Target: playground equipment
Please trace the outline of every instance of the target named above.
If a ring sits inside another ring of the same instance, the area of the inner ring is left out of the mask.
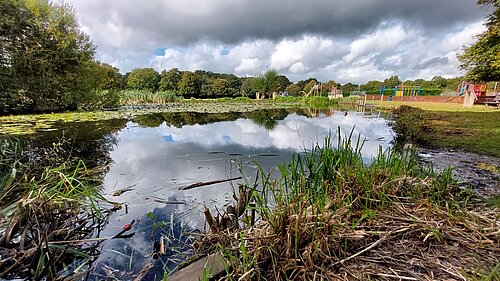
[[[394,96],[420,96],[421,91],[420,86],[405,86],[403,82],[402,84],[395,87],[394,90]]]
[[[306,97],[308,97],[312,94],[311,93],[315,92],[315,95],[320,95],[318,94],[322,91],[320,89],[321,85],[322,84],[318,83],[314,85],[306,95]]]
[[[458,85],[457,90],[457,95],[460,96],[464,95],[469,92],[473,93],[476,97],[482,96],[486,96],[487,89],[487,85],[485,84],[477,84],[471,83],[464,81],[463,81]]]
[[[393,90],[393,96],[420,96],[421,92],[421,90],[420,86],[407,86],[403,83],[400,85],[398,85],[394,88],[386,88],[386,86],[380,85],[380,88],[381,100],[383,100],[383,97],[387,89],[388,90]],[[391,96],[390,98],[389,96],[389,100],[392,100]]]
[[[492,103],[485,100],[487,91],[487,85],[485,84],[477,84],[471,83],[464,81],[463,81],[458,85],[457,90],[457,96],[464,96],[464,101],[463,105],[467,107],[471,107],[472,106],[477,102],[480,97],[484,99],[480,102],[485,104]],[[492,102],[495,103],[495,101]]]
[[[329,90],[328,97],[330,99],[339,98],[343,97],[342,90],[337,88],[336,86],[332,86]]]

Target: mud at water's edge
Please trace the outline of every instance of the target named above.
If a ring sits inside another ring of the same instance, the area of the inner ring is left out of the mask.
[[[422,163],[431,164],[436,172],[442,172],[451,166],[453,176],[459,183],[465,187],[472,186],[474,192],[481,196],[487,197],[500,195],[500,158],[492,156],[478,154],[461,150],[442,149],[434,148],[418,148],[419,157]]]

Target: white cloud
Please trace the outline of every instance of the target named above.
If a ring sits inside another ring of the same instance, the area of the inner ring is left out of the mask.
[[[392,75],[399,75],[401,79],[431,78],[434,74],[448,77],[460,75],[456,55],[463,45],[472,44],[475,35],[484,30],[484,10],[467,0],[442,0],[438,3],[433,0],[409,1],[397,6],[390,0],[354,2],[340,4],[340,0],[315,0],[310,3],[277,0],[272,2],[224,1],[189,0],[185,1],[153,0],[142,3],[126,1],[70,0],[75,7],[84,31],[89,33],[98,46],[96,59],[113,64],[125,72],[138,67],[154,67],[159,71],[175,67],[184,70],[202,69],[215,72],[233,73],[239,76],[252,76],[260,74],[271,67],[295,81],[315,77],[323,81],[332,80],[342,83],[364,83],[372,79],[382,80]],[[158,55],[158,49],[164,49],[163,54]]]
[[[451,32],[445,35],[441,41],[440,46],[443,51],[452,51],[460,50],[463,46],[467,46],[472,44],[475,40],[474,36],[481,33],[485,31],[486,29],[483,22],[479,21],[466,26],[462,29],[455,32]]]
[[[259,59],[255,58],[243,58],[238,66],[234,69],[236,73],[240,74],[244,74],[244,75],[258,72],[261,66]]]
[[[370,34],[365,35],[361,38],[354,41],[350,44],[351,48],[350,52],[345,58],[346,63],[351,63],[355,59],[365,56],[371,57],[372,56],[379,53],[394,49],[399,44],[404,41],[408,39],[408,32],[400,25],[396,25],[396,26],[378,30]]]

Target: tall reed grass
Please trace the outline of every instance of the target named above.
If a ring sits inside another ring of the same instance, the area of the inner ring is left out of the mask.
[[[95,231],[100,229],[104,226],[109,214],[108,209],[103,207],[104,202],[108,202],[101,193],[99,178],[103,172],[100,168],[88,169],[81,160],[73,164],[68,162],[56,167],[46,167],[42,175],[36,176],[30,174],[30,163],[25,163],[28,159],[21,159],[22,149],[18,141],[0,141],[0,162],[6,174],[0,182],[0,248],[2,252],[0,262],[0,278],[16,278],[20,277],[39,280],[45,278],[52,280],[58,278],[60,273],[70,274],[82,267],[72,268],[67,266],[80,259],[80,266],[88,265],[93,259],[90,254],[97,245],[85,245],[78,241],[91,237]]]
[[[217,234],[218,240],[211,237],[209,241],[218,241],[216,248],[223,252],[231,267],[225,276],[229,279],[247,278],[255,280],[362,280],[388,278],[395,276],[417,280],[433,277],[439,279],[455,278],[464,272],[474,272],[495,267],[499,257],[490,257],[487,253],[499,245],[500,237],[494,232],[500,225],[494,210],[486,210],[478,216],[465,208],[471,193],[467,190],[460,190],[452,180],[450,170],[438,176],[429,168],[421,168],[413,150],[400,151],[395,149],[381,150],[369,164],[363,161],[361,150],[364,142],[349,135],[342,138],[339,130],[336,140],[328,137],[322,145],[317,145],[305,154],[296,154],[290,162],[278,167],[279,174],[274,177],[262,170],[259,189],[247,183],[252,192],[253,205],[249,205],[248,212],[256,211],[261,220],[254,225],[249,225],[233,234]],[[459,259],[439,260],[439,256],[445,254],[452,255],[457,241],[472,248],[483,244],[482,250],[463,250]],[[409,265],[413,262],[422,262],[421,268]],[[442,262],[447,264],[447,270],[442,270]],[[384,261],[385,256],[398,258]],[[491,242],[487,247],[484,243],[485,239]],[[434,247],[438,250],[428,251],[428,247]]]
[[[145,90],[124,90],[119,92],[120,104],[123,105],[128,105],[151,104],[164,104],[176,101],[181,98],[173,91],[163,91],[153,92]]]

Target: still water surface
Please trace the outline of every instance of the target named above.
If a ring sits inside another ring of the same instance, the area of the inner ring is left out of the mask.
[[[161,279],[164,269],[172,270],[183,259],[191,254],[189,243],[192,237],[189,233],[205,229],[203,212],[204,206],[214,210],[232,202],[232,187],[236,187],[242,180],[205,186],[183,191],[178,188],[195,183],[225,179],[242,175],[251,182],[256,175],[257,163],[266,171],[291,159],[293,153],[302,153],[317,143],[321,144],[328,135],[335,135],[339,126],[343,135],[352,131],[364,141],[363,156],[367,161],[381,149],[389,147],[394,134],[386,120],[375,114],[334,111],[280,110],[276,111],[262,111],[245,114],[232,113],[228,115],[183,113],[177,114],[160,114],[145,116],[125,123],[124,127],[113,133],[114,144],[109,156],[113,163],[104,179],[104,191],[110,200],[124,203],[125,207],[114,213],[100,237],[113,236],[123,228],[124,224],[136,221],[131,231],[135,234],[130,238],[109,240],[103,243],[100,256],[93,264],[93,273],[89,279],[99,279],[113,277],[119,279],[129,279],[151,262],[155,267],[145,278],[149,280]],[[161,235],[167,243],[167,255],[157,259],[152,253]]]
[[[99,245],[97,259],[74,261],[72,270],[84,264],[82,269],[90,269],[92,273],[83,278],[91,280],[133,280],[140,271],[150,264],[153,268],[142,280],[161,280],[165,271],[172,270],[182,261],[192,254],[191,243],[195,232],[205,230],[203,211],[206,206],[216,215],[215,208],[222,209],[232,201],[233,189],[246,180],[253,182],[259,165],[265,172],[290,160],[295,153],[304,153],[316,144],[322,144],[325,138],[331,134],[335,139],[339,126],[343,135],[353,131],[354,138],[364,139],[363,156],[367,162],[380,149],[389,147],[394,134],[385,119],[376,114],[340,111],[333,109],[326,110],[296,109],[277,109],[240,113],[236,112],[207,114],[190,112],[172,113],[167,112],[151,114],[125,119],[73,122],[55,122],[54,130],[40,131],[30,140],[33,147],[50,147],[64,136],[69,142],[72,155],[82,159],[90,166],[111,163],[103,179],[103,192],[109,200],[123,204],[121,209],[112,214],[108,223],[96,237],[112,237],[121,231],[126,223],[136,222],[126,234],[129,238],[109,239]],[[178,189],[194,183],[227,179],[240,176],[245,179],[182,190]],[[160,257],[156,254],[160,238],[166,243],[166,254]]]

